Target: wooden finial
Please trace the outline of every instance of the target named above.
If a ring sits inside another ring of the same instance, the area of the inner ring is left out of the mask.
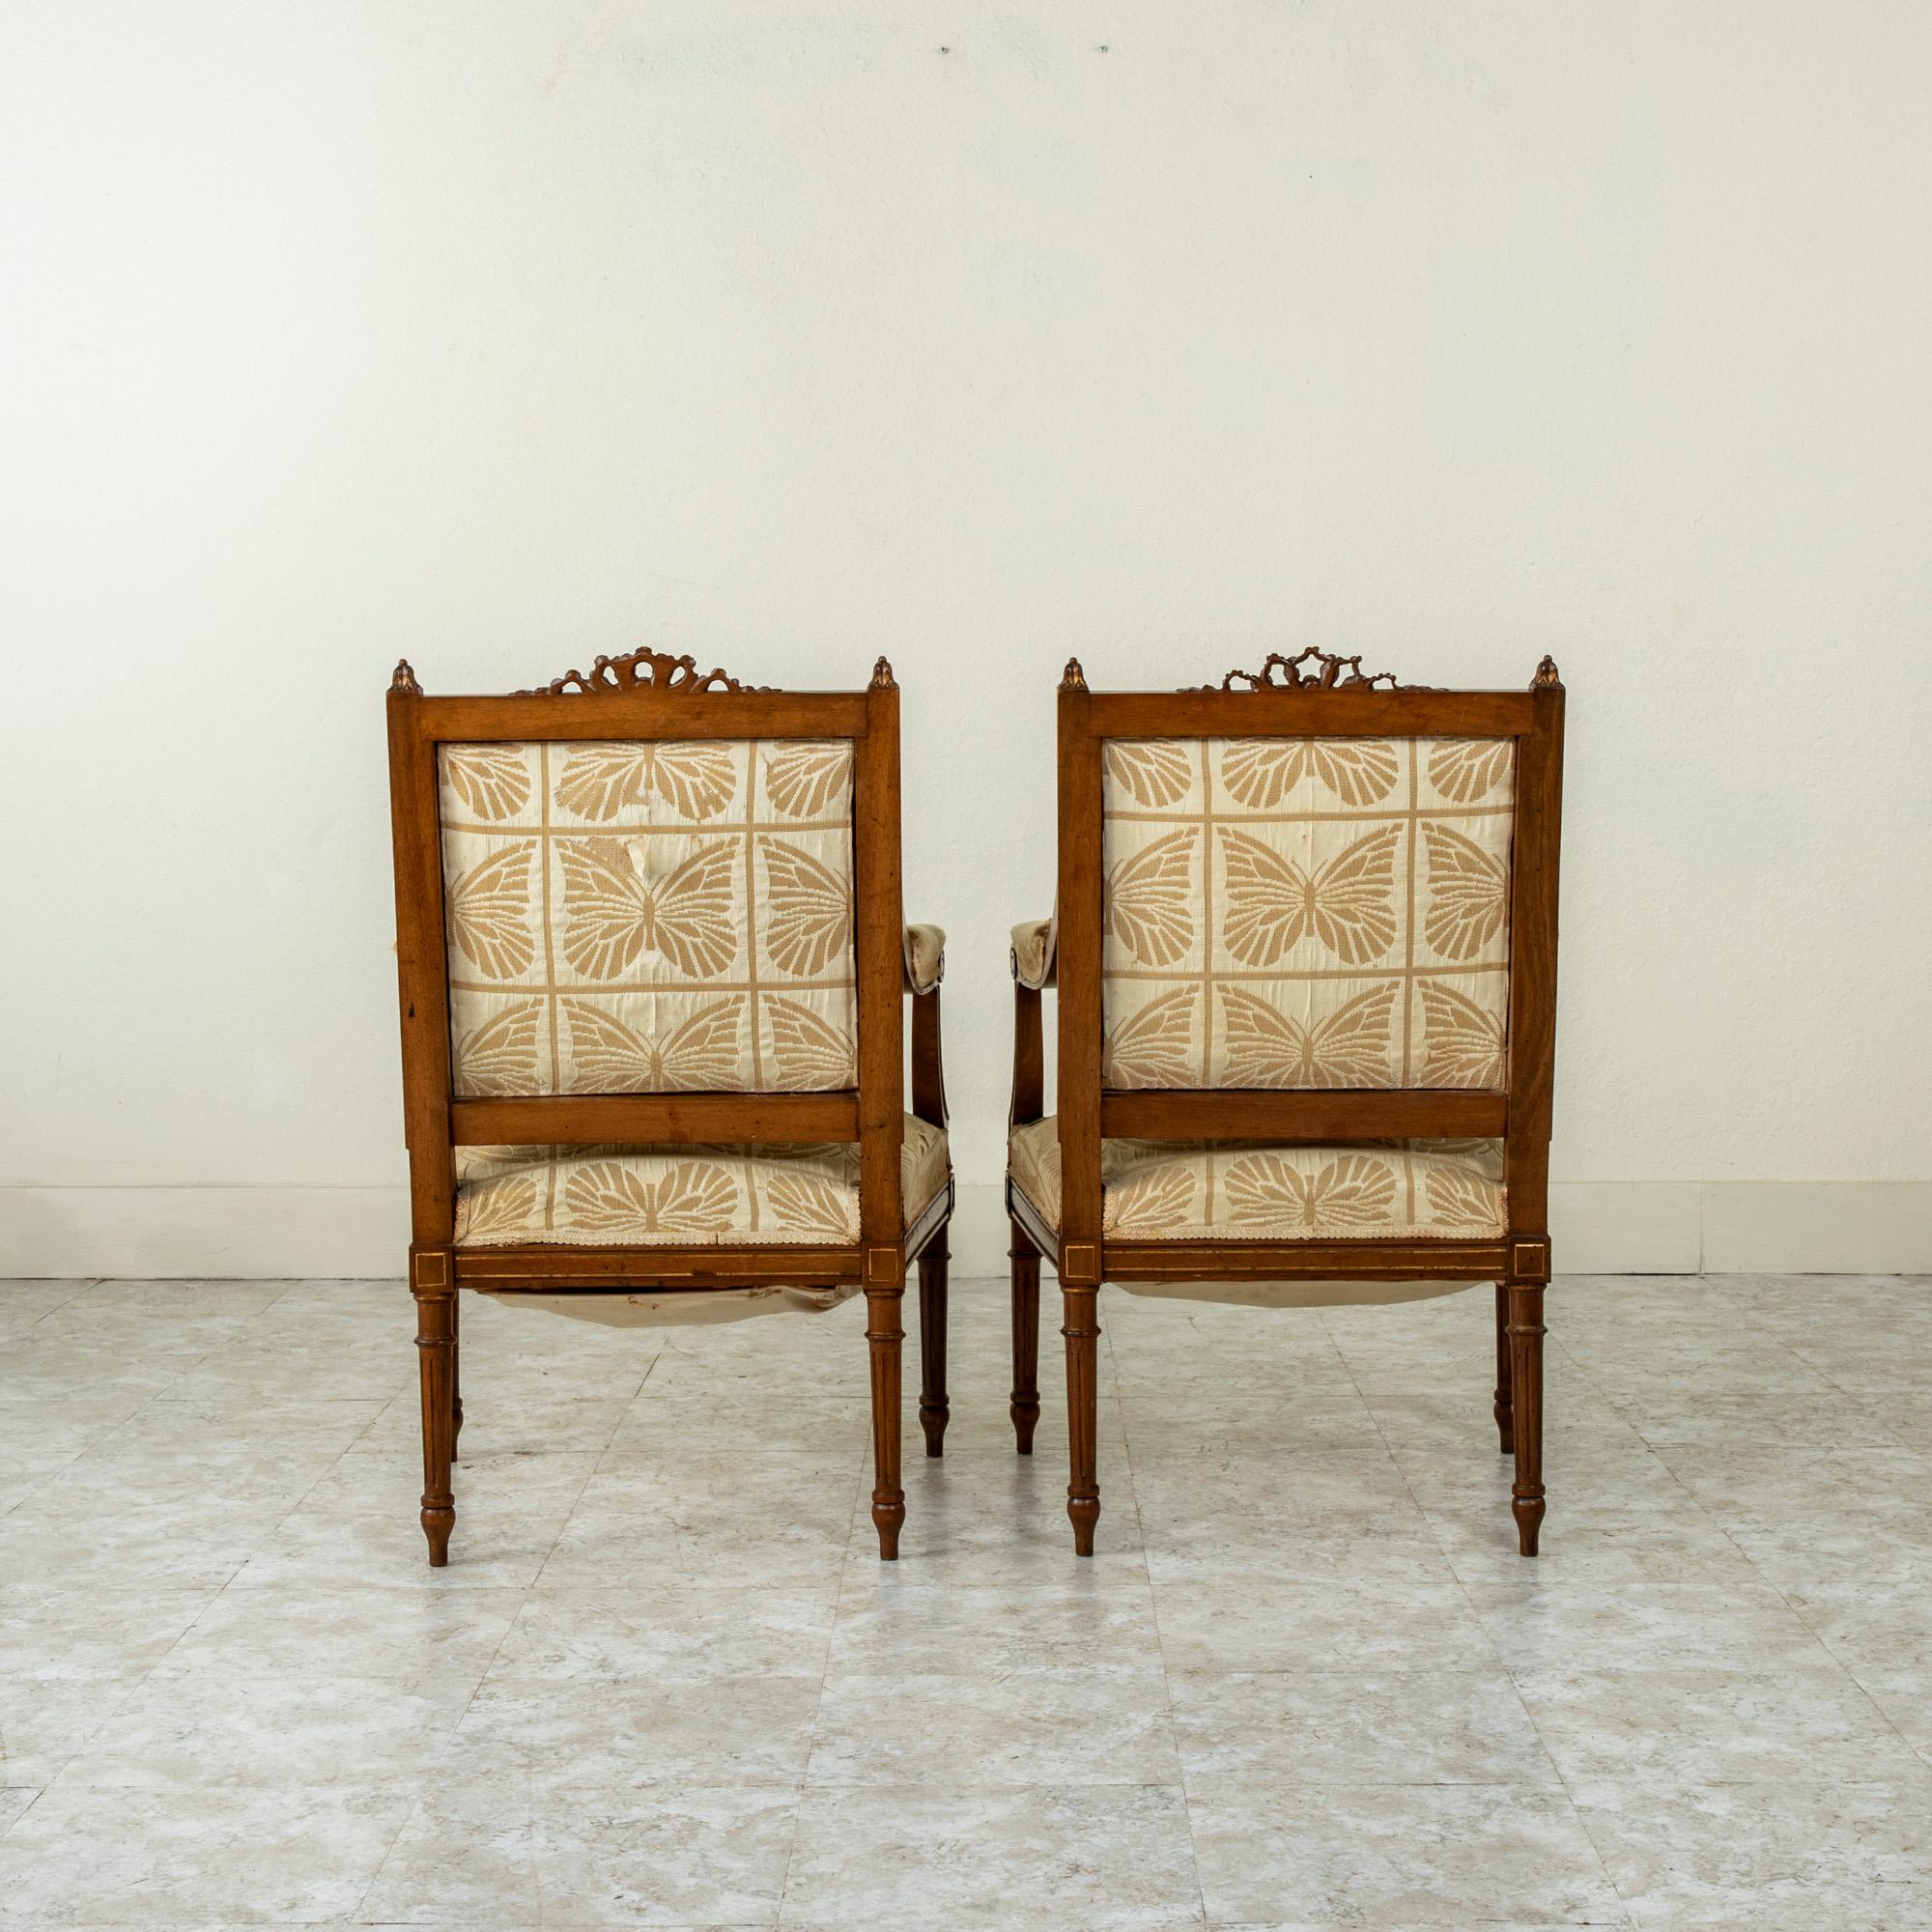
[[[390,689],[392,693],[412,696],[422,696],[410,663],[405,659],[400,660],[393,673]]]
[[[1060,688],[1063,691],[1075,691],[1084,692],[1088,690],[1083,669],[1077,658],[1069,658],[1066,664]]]
[[[882,655],[877,658],[870,683],[870,689],[896,689],[891,663]]]
[[[1552,657],[1545,655],[1541,661],[1532,681],[1531,690],[1561,689],[1557,667]]]

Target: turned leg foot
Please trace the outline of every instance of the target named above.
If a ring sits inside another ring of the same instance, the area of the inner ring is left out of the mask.
[[[1544,1284],[1512,1284],[1508,1291],[1514,1417],[1515,1478],[1512,1495],[1512,1513],[1518,1527],[1520,1553],[1526,1558],[1537,1555],[1540,1527],[1547,1508],[1542,1467],[1543,1349],[1545,1330],[1543,1319]]]
[[[1009,1251],[1012,1382],[1009,1410],[1019,1455],[1030,1456],[1040,1409],[1037,1376],[1040,1256],[1016,1222],[1012,1224]]]
[[[444,1567],[455,1515],[450,1480],[454,1432],[452,1377],[454,1349],[454,1290],[445,1285],[414,1289],[418,1321],[417,1340],[423,1434],[424,1485],[419,1520],[428,1544],[431,1567]]]
[[[1076,1556],[1090,1557],[1094,1554],[1094,1537],[1100,1507],[1098,1495],[1068,1497],[1067,1512],[1073,1530]]]
[[[900,1471],[902,1325],[900,1316],[903,1283],[889,1290],[867,1290],[868,1321],[867,1334],[870,1356],[875,1479],[870,1512],[879,1537],[881,1560],[896,1560],[905,1509]]]
[[[1069,1475],[1067,1513],[1073,1528],[1076,1555],[1093,1555],[1095,1526],[1100,1511],[1097,1470],[1097,1284],[1063,1284],[1064,1324],[1066,1352],[1069,1445]]]
[[[1539,1554],[1540,1526],[1547,1510],[1547,1500],[1540,1496],[1533,1498],[1513,1498],[1511,1508],[1518,1528],[1520,1556],[1533,1558]]]
[[[454,1524],[454,1508],[449,1506],[433,1508],[426,1503],[421,1509],[419,1520],[427,1542],[430,1567],[447,1567],[448,1548]]]

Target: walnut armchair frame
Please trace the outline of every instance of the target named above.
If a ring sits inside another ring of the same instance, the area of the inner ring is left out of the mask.
[[[1544,1298],[1551,1268],[1548,1215],[1548,1163],[1553,1080],[1561,777],[1565,694],[1552,660],[1544,658],[1527,692],[1404,688],[1313,647],[1293,660],[1272,655],[1260,673],[1233,672],[1221,684],[1169,694],[1090,692],[1078,661],[1069,661],[1058,696],[1058,904],[1051,928],[1014,929],[1015,1029],[1011,1118],[1014,1126],[1043,1118],[1042,989],[1058,985],[1058,1124],[1062,1194],[1056,1229],[1009,1179],[1013,1342],[1011,1413],[1019,1453],[1029,1455],[1037,1415],[1038,1275],[1042,1256],[1058,1268],[1064,1306],[1070,1459],[1067,1507],[1078,1553],[1091,1554],[1100,1506],[1096,1468],[1097,1292],[1103,1281],[1178,1282],[1231,1279],[1492,1280],[1495,1284],[1496,1382],[1492,1408],[1503,1453],[1515,1456],[1512,1506],[1521,1555],[1534,1556],[1547,1505],[1542,1464]],[[1103,1085],[1103,752],[1108,739],[1302,738],[1512,738],[1516,745],[1509,905],[1506,1084],[1501,1092],[1418,1088],[1118,1090]],[[1499,1238],[1132,1239],[1103,1233],[1102,1137],[1320,1144],[1479,1136],[1502,1140],[1508,1227]]]
[[[907,1261],[919,1260],[923,1367],[922,1420],[928,1455],[940,1455],[947,1419],[945,1339],[952,1179],[910,1227],[902,1222],[901,1177],[905,1049],[902,994],[911,990],[913,1109],[937,1127],[946,1124],[937,966],[927,961],[917,983],[901,909],[899,693],[883,656],[866,691],[786,694],[698,669],[692,659],[643,651],[596,662],[539,690],[505,696],[424,696],[407,661],[396,668],[387,697],[405,1118],[412,1218],[408,1278],[417,1308],[425,1477],[420,1518],[433,1566],[445,1565],[455,1511],[450,1474],[462,1423],[457,1291],[571,1293],[646,1289],[694,1293],[769,1285],[862,1287],[867,1298],[875,1471],[871,1507],[883,1559],[895,1559],[905,1510],[900,1475],[901,1308]],[[852,743],[857,1087],[843,1091],[621,1093],[462,1099],[453,1089],[438,747],[450,743],[788,739],[846,739]],[[860,1236],[856,1242],[611,1246],[546,1244],[458,1246],[456,1149],[467,1146],[630,1144],[658,1147],[718,1142],[858,1144]]]

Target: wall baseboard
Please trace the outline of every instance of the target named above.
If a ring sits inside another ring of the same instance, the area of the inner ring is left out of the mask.
[[[408,1236],[407,1197],[401,1187],[20,1187],[0,1189],[0,1276],[79,1278],[400,1278]],[[1932,1182],[1640,1182],[1552,1185],[1552,1237],[1558,1271],[1569,1273],[1932,1272]],[[952,1232],[953,1273],[960,1277],[1005,1274],[1009,1232],[999,1186],[961,1186]]]

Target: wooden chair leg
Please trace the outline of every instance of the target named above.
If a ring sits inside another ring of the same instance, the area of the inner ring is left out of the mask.
[[[1009,1413],[1015,1433],[1018,1455],[1031,1456],[1040,1406],[1037,1378],[1040,1256],[1024,1230],[1013,1220],[1009,1249],[1012,1380]]]
[[[1545,1285],[1512,1283],[1508,1290],[1514,1424],[1515,1481],[1513,1486],[1512,1512],[1519,1529],[1520,1553],[1527,1558],[1537,1555],[1540,1525],[1547,1510],[1542,1475],[1543,1307]]]
[[[1091,1556],[1100,1506],[1096,1463],[1097,1415],[1097,1284],[1063,1284],[1064,1324],[1066,1353],[1069,1450],[1068,1516],[1073,1527],[1076,1555]]]
[[[950,1416],[947,1383],[948,1293],[950,1256],[944,1227],[918,1260],[922,1388],[919,1415],[929,1459],[943,1456],[943,1439]]]
[[[451,1406],[452,1410],[451,1463],[460,1462],[460,1436],[464,1420],[460,1372],[460,1296],[452,1294],[450,1315],[451,1332],[450,1357]]]
[[[1493,1402],[1493,1415],[1499,1434],[1500,1453],[1510,1456],[1514,1451],[1513,1398],[1513,1377],[1509,1332],[1509,1305],[1507,1284],[1497,1282],[1494,1293],[1496,1378]]]
[[[867,1290],[868,1318],[867,1333],[870,1356],[875,1478],[871,1512],[879,1537],[881,1560],[895,1560],[905,1511],[900,1476],[902,1304],[903,1283],[894,1289]]]
[[[419,1520],[428,1543],[431,1567],[444,1567],[455,1515],[450,1480],[453,1439],[454,1288],[447,1285],[415,1289],[423,1442],[424,1486]]]

